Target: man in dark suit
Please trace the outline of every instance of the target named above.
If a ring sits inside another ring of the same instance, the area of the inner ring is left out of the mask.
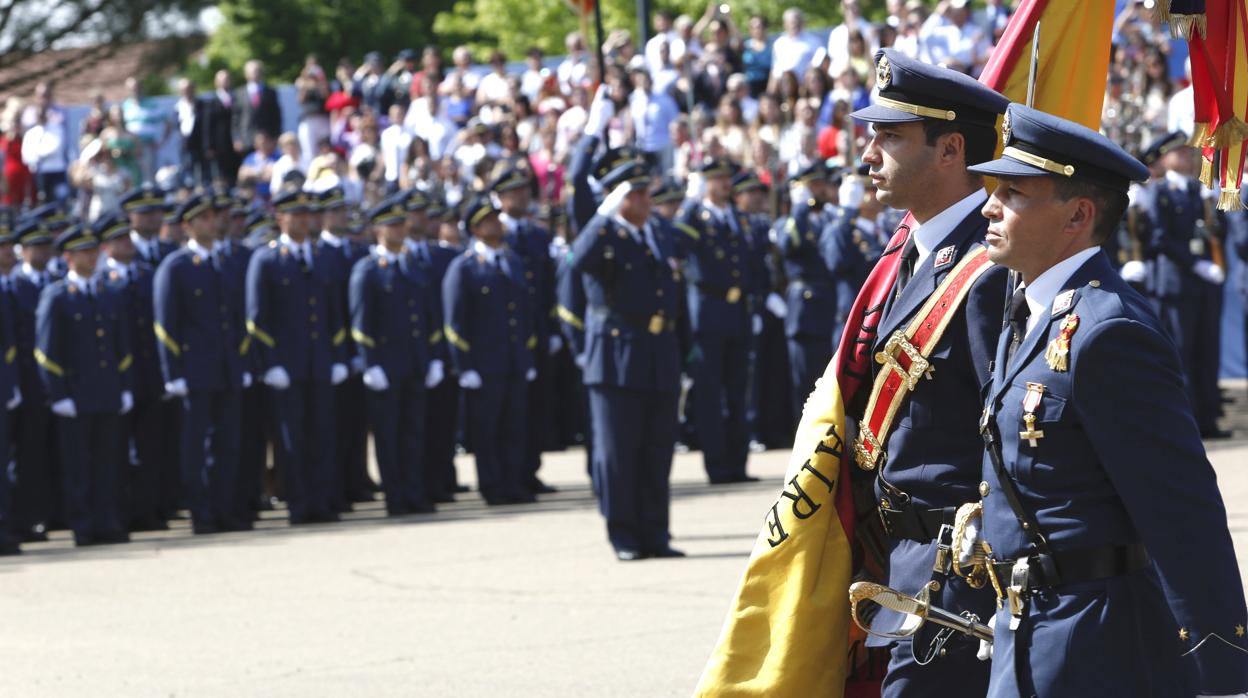
[[[232,113],[232,129],[233,147],[237,157],[241,159],[252,149],[256,134],[260,132],[265,132],[275,139],[282,133],[282,114],[275,90],[264,82],[264,66],[260,60],[250,60],[243,66],[247,84],[235,92]]]
[[[214,78],[214,91],[212,95],[204,98],[202,102],[200,132],[202,140],[203,159],[210,174],[210,181],[221,180],[232,188],[236,182],[241,156],[235,151],[234,127],[235,97],[231,90],[231,79],[228,71],[222,70],[217,72]]]

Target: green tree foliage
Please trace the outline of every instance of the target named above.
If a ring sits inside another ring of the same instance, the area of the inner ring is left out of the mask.
[[[297,76],[308,53],[317,54],[326,70],[332,73],[334,62],[348,56],[358,63],[367,51],[378,50],[388,63],[403,48],[420,49],[423,45],[433,42],[432,25],[435,14],[450,7],[452,0],[421,0],[414,2],[399,0],[225,0],[218,5],[225,21],[210,38],[206,51],[207,62],[194,71],[197,82],[206,83],[215,70],[225,68],[239,74],[246,60],[257,58],[264,61],[273,81],[291,81]]]

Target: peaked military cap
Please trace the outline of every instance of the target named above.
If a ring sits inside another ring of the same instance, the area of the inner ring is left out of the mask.
[[[273,203],[275,211],[282,213],[308,212],[317,210],[319,205],[319,196],[300,190],[284,191],[274,198]]]
[[[446,216],[449,210],[442,199],[437,196],[430,196],[427,211],[427,216],[431,218],[442,218]]]
[[[753,171],[747,170],[741,170],[732,177],[733,193],[743,193],[753,191],[766,190],[768,187],[758,177]]]
[[[426,193],[418,189],[411,189],[405,192],[402,192],[395,197],[398,202],[408,211],[416,211],[428,209],[430,201]]]
[[[404,196],[400,194],[386,199],[369,210],[368,215],[369,222],[374,225],[381,225],[406,221],[407,209]]]
[[[42,220],[25,217],[19,221],[14,232],[19,243],[26,246],[44,244],[51,244],[54,240],[54,236],[51,230]]]
[[[685,194],[685,185],[680,181],[673,178],[665,178],[660,181],[650,191],[652,202],[656,204],[666,203],[676,201],[683,201]]]
[[[127,235],[130,229],[128,219],[118,211],[114,210],[101,215],[91,224],[91,231],[102,243]]]
[[[834,176],[835,170],[826,164],[825,160],[817,160],[801,169],[791,177],[789,181],[791,185],[795,185],[806,184],[813,181],[820,180],[828,181]]]
[[[213,199],[210,195],[204,194],[192,194],[179,203],[172,216],[175,222],[180,223],[184,223],[209,210],[213,209]]]
[[[1131,181],[1146,181],[1150,175],[1149,170],[1138,160],[1101,134],[1078,124],[1020,104],[1010,104],[1002,125],[1004,148],[1000,159],[970,167],[969,171],[981,174],[1022,177],[1051,175],[1079,179],[1126,193]]]
[[[347,204],[344,191],[341,186],[333,186],[320,193],[320,208],[323,210],[331,210],[345,207]]]
[[[264,211],[257,210],[249,214],[244,224],[245,231],[249,235],[269,226],[273,225],[273,219]]]
[[[508,168],[497,175],[491,182],[489,188],[492,191],[500,193],[506,191],[529,187],[529,179],[525,172],[517,168]]]
[[[26,218],[42,221],[53,233],[62,230],[71,225],[72,221],[60,204],[54,202],[39,206],[27,212]]]
[[[145,184],[126,193],[121,200],[121,206],[124,212],[142,212],[165,208],[165,192],[149,184]]]
[[[611,150],[599,157],[594,166],[594,176],[604,188],[610,189],[627,181],[648,182],[652,177],[649,165],[640,151],[626,146]]]
[[[0,244],[9,244],[16,243],[18,238],[16,229],[14,225],[13,217],[11,209],[5,208],[0,208]]]
[[[874,123],[900,123],[920,121],[924,118],[975,124],[995,129],[997,116],[1003,113],[1010,102],[1007,98],[968,76],[954,70],[921,62],[891,48],[885,48],[875,53],[878,93],[873,104],[850,114],[854,119]]]
[[[465,228],[471,231],[474,226],[487,218],[491,215],[497,215],[499,210],[493,203],[488,196],[477,196],[464,207],[462,217]]]
[[[706,158],[696,166],[695,171],[700,173],[704,178],[723,177],[731,177],[734,173],[736,168],[728,160],[717,158]]]
[[[1141,154],[1140,159],[1145,165],[1150,167],[1166,154],[1176,149],[1187,145],[1187,135],[1181,131],[1174,131],[1155,140],[1147,146]]]
[[[97,248],[99,244],[99,240],[86,225],[73,225],[55,239],[55,247],[58,252],[65,252]]]

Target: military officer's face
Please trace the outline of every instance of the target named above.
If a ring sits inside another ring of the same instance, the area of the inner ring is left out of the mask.
[[[130,212],[129,216],[131,228],[144,237],[150,237],[157,234],[160,230],[163,219],[163,212],[157,209],[135,212]]]
[[[52,248],[50,244],[38,244],[34,245],[23,245],[21,252],[24,261],[34,268],[41,271],[45,269],[52,256]]]
[[[340,206],[322,213],[325,229],[336,235],[340,235],[344,233],[348,227],[349,219],[347,208],[344,206]]]
[[[765,193],[760,190],[751,190],[734,195],[737,208],[746,213],[757,213],[762,211],[765,203]]]
[[[407,223],[406,228],[410,236],[416,240],[420,240],[424,238],[426,229],[428,228],[429,222],[427,214],[424,209],[407,211]]]
[[[191,238],[206,248],[211,248],[212,244],[217,238],[216,219],[210,208],[188,220],[184,224],[188,231]]]
[[[17,258],[15,245],[10,243],[0,244],[0,271],[7,273],[17,264]]]
[[[492,214],[477,223],[473,230],[473,235],[486,244],[492,246],[501,243],[503,236],[503,230],[501,222],[497,214]]]
[[[986,239],[990,259],[1022,274],[1023,282],[1029,283],[1055,264],[1088,245],[1096,208],[1089,198],[1075,197],[1063,202],[1057,195],[1054,178],[1047,176],[1031,177],[998,177],[996,188],[980,212],[990,221]]]
[[[682,202],[680,201],[669,201],[659,204],[654,204],[654,208],[657,210],[658,214],[669,221],[675,218]]]
[[[625,197],[619,212],[620,216],[634,225],[640,226],[644,224],[651,214],[652,202],[648,189],[644,187],[629,192]]]
[[[297,242],[303,242],[311,232],[313,221],[312,213],[305,211],[294,211],[278,214],[278,222],[281,230]]]
[[[706,189],[708,198],[717,205],[722,206],[729,202],[731,197],[732,187],[731,178],[727,176],[717,176],[706,179]]]
[[[94,275],[100,252],[100,248],[89,248],[91,249],[78,250],[66,252],[64,256],[68,267],[81,277],[88,278]]]
[[[390,223],[382,224],[375,227],[378,239],[383,246],[392,251],[397,251],[402,249],[407,236],[406,227],[402,221],[397,221]]]
[[[521,187],[499,193],[499,198],[502,210],[512,217],[517,218],[527,215],[530,202],[530,194],[527,187]]]
[[[123,235],[103,243],[103,247],[107,255],[112,259],[123,265],[127,265],[134,261],[136,254],[136,250],[132,241],[129,236]]]
[[[877,190],[877,198],[883,203],[896,209],[909,209],[914,207],[914,201],[922,199],[932,167],[936,161],[936,147],[927,145],[922,125],[918,122],[895,124],[875,124],[875,135],[863,152],[862,160],[870,166],[870,177]]]

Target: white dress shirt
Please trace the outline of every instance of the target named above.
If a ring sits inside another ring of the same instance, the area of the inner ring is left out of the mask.
[[[970,214],[982,208],[988,197],[984,190],[979,189],[960,201],[947,208],[924,223],[911,227],[910,233],[915,242],[915,246],[918,252],[915,268],[919,268],[925,263],[933,248],[938,245]]]
[[[1023,288],[1030,313],[1027,323],[1027,335],[1043,320],[1048,321],[1051,307],[1055,298],[1073,274],[1087,261],[1101,251],[1098,245],[1079,252],[1051,267]]]

